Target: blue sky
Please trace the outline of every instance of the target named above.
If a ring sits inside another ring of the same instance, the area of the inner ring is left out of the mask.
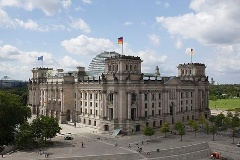
[[[117,39],[122,35],[124,39],[124,54],[129,55],[140,56],[143,61],[142,68],[142,72],[154,72],[155,67],[159,65],[161,76],[177,76],[177,67],[179,63],[190,63],[191,58],[189,52],[190,47],[194,49],[193,62],[203,63],[207,65],[206,74],[220,84],[227,83],[239,83],[240,73],[240,0],[186,0],[182,1],[170,0],[123,0],[119,1],[105,0],[0,0],[0,80],[3,76],[7,76],[13,79],[28,80],[31,76],[31,69],[43,65],[36,58],[43,55],[44,59],[43,63],[44,67],[51,67],[55,69],[62,68],[66,71],[75,70],[77,66],[83,66],[87,68],[93,58],[98,54],[104,51],[115,51],[121,54],[121,45],[117,45]]]

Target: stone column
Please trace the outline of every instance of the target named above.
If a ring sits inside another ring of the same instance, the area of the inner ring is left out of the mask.
[[[140,111],[141,109],[141,113],[140,117],[144,117],[145,115],[145,105],[144,101],[145,103],[144,97],[145,99],[144,94],[144,92],[142,92],[141,95],[141,107]]]
[[[113,119],[117,118],[116,117],[116,92],[113,92]]]
[[[131,92],[126,93],[128,94],[128,118],[130,121],[131,117]]]
[[[102,94],[102,103],[103,101],[102,106],[103,117],[107,117],[107,111],[106,98],[106,94],[104,91]]]

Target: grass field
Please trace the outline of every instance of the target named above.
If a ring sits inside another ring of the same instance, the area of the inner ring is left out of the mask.
[[[212,101],[214,100],[209,100],[209,108],[212,109],[228,110],[228,109],[232,110],[230,109],[240,108],[240,99],[218,99],[220,100]]]

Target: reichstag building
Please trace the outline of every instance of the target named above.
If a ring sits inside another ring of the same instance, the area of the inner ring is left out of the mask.
[[[210,117],[210,113],[208,101],[209,97],[209,83],[208,78],[205,74],[206,65],[199,63],[187,63],[178,65],[178,76],[161,77],[158,67],[154,68],[152,74],[146,73],[142,73],[141,68],[142,61],[140,57],[121,55],[115,52],[104,52],[97,55],[90,64],[88,70],[83,67],[77,67],[76,71],[70,71],[66,72],[62,69],[44,68],[32,68],[32,76],[29,80],[28,88],[29,92],[29,105],[33,114],[40,115],[45,115],[55,117],[59,120],[59,123],[67,123],[80,124],[91,127],[96,128],[101,131],[111,132],[116,129],[120,129],[128,134],[132,134],[142,131],[146,126],[159,127],[165,122],[172,124],[179,122],[186,122],[190,120],[196,120],[200,116]]]

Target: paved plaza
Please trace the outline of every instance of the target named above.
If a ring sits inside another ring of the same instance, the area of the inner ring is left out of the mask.
[[[181,143],[179,135],[168,134],[167,138],[164,138],[164,135],[158,132],[151,138],[143,135],[119,136],[113,138],[110,134],[98,133],[95,129],[82,126],[75,127],[67,124],[61,124],[62,129],[61,134],[51,140],[54,142],[53,147],[48,147],[42,149],[41,153],[39,149],[24,151],[16,151],[10,154],[4,155],[4,159],[12,159],[17,160],[22,159],[26,160],[35,159],[87,159],[87,157],[92,157],[88,159],[98,159],[98,157],[106,156],[105,160],[106,159],[114,159],[116,160],[121,159],[125,156],[124,160],[147,159],[155,159],[145,153],[152,153],[158,149],[160,153],[165,154],[165,150],[170,149],[186,146],[191,146],[188,148],[193,148],[193,146],[207,142],[224,144],[230,146],[234,147],[240,150],[240,148],[236,147],[236,144],[232,144],[232,139],[228,137],[224,137],[219,135],[215,136],[215,142],[212,141],[212,135],[207,135],[203,133],[197,133],[197,138],[195,138],[193,132],[188,132],[183,136],[183,140]],[[71,133],[73,140],[64,140],[63,136],[67,133]],[[142,153],[137,152],[142,147]],[[237,138],[234,142],[239,142],[240,140]],[[205,159],[209,159],[208,154]],[[47,153],[50,156],[45,157]],[[173,152],[171,155],[177,154]]]

